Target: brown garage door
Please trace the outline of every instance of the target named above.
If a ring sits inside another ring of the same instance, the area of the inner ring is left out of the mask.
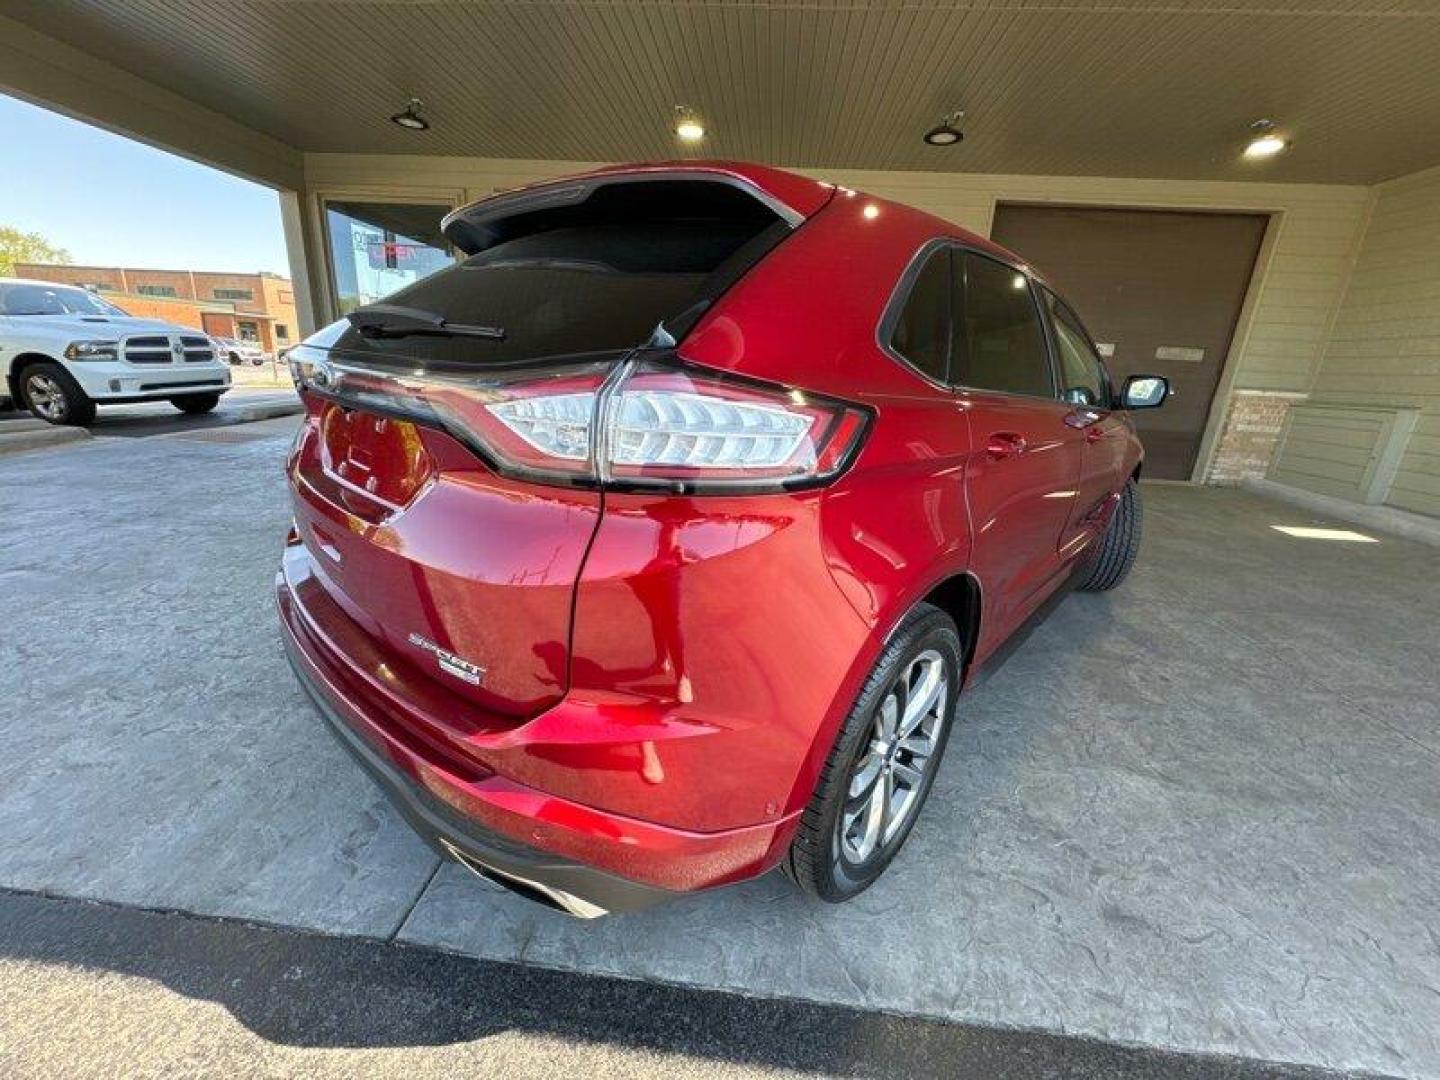
[[[1146,476],[1188,480],[1195,463],[1208,413],[1252,273],[1267,221],[1264,215],[1078,208],[1007,204],[997,208],[992,237],[1030,263],[1073,304],[1101,348],[1118,383],[1131,373],[1151,373],[1169,376],[1175,394],[1163,409],[1135,413],[1135,420],[1146,448]]]

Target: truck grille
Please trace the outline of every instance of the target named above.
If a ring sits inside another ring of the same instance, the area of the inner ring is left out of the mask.
[[[170,338],[164,336],[136,336],[128,339],[125,346],[124,359],[131,364],[167,364],[172,362],[173,355]]]
[[[216,358],[215,353],[209,340],[203,336],[181,336],[181,343],[184,349],[184,361],[189,362],[213,362]]]
[[[174,337],[159,335],[143,335],[130,337],[124,345],[124,359],[132,364],[145,365],[158,365],[178,362],[199,363],[215,362],[216,358],[214,347],[208,338],[202,335],[191,334]]]

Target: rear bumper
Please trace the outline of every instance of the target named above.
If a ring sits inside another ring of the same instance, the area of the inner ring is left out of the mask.
[[[438,745],[426,717],[409,714],[407,703],[393,693],[396,669],[343,644],[359,627],[341,625],[318,581],[309,573],[310,557],[303,545],[289,545],[276,583],[277,602],[290,662],[334,733],[363,763],[421,835],[440,850],[487,877],[577,914],[635,910],[679,894],[758,876],[777,861],[794,823],[788,816],[762,825],[711,832],[696,832],[617,814],[559,796],[489,770],[481,761],[458,759],[449,747]],[[508,733],[507,739],[543,749],[547,726],[577,722],[573,706],[564,701]]]
[[[479,825],[429,793],[355,731],[331,705],[320,685],[309,675],[305,660],[298,654],[293,636],[285,635],[291,666],[333,735],[371,775],[416,832],[441,855],[458,861],[473,871],[501,885],[582,918],[642,909],[675,895],[669,891],[634,882],[524,846]]]

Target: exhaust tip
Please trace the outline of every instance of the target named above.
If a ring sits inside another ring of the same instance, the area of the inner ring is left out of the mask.
[[[591,919],[608,914],[608,910],[563,890],[496,868],[461,850],[448,840],[440,838],[439,843],[454,860],[484,880],[544,906],[578,918]]]

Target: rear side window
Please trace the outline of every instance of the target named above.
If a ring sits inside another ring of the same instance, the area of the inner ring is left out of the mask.
[[[1043,329],[1027,277],[998,261],[967,251],[957,258],[964,274],[957,274],[957,315],[949,379],[958,386],[1040,397],[1053,397],[1054,390]]]
[[[1062,398],[1069,403],[1082,406],[1097,406],[1106,408],[1110,406],[1110,391],[1109,382],[1102,364],[1092,347],[1088,334],[1068,306],[1047,290],[1044,294],[1051,314],[1055,334],[1062,385]]]
[[[896,320],[889,343],[892,350],[933,380],[944,383],[948,378],[952,293],[949,248],[941,248],[930,255],[913,282],[903,307]]]

